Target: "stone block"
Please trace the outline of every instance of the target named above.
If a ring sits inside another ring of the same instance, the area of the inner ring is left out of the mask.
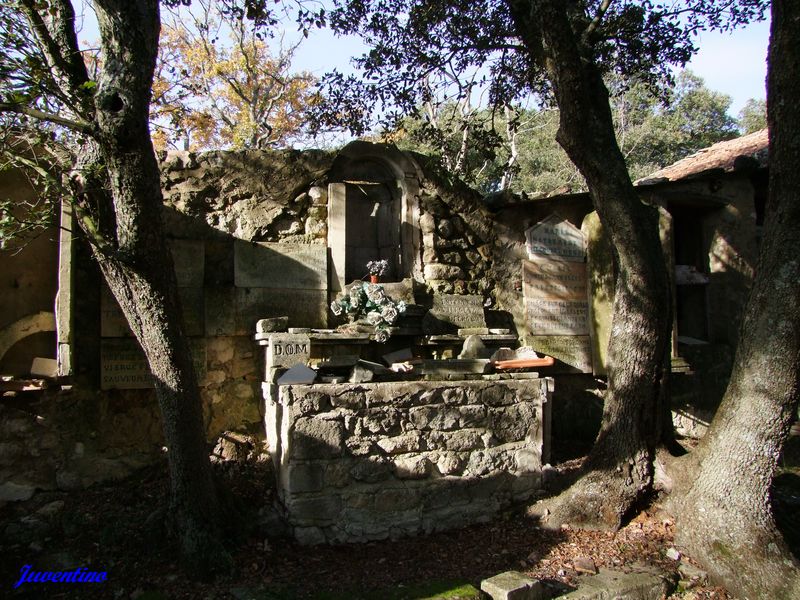
[[[290,368],[282,375],[277,379],[277,384],[282,386],[287,385],[307,385],[315,382],[317,375],[316,371],[302,364],[297,364]]]
[[[403,453],[416,452],[422,449],[423,444],[422,435],[418,431],[414,431],[398,436],[383,438],[377,441],[377,445],[388,454],[398,454]]]
[[[457,408],[439,405],[437,406],[430,406],[416,407],[409,410],[409,416],[411,421],[417,429],[444,430],[452,430],[458,427],[461,414]]]
[[[486,425],[486,420],[487,412],[486,407],[482,406],[469,405],[459,407],[458,410],[460,414],[459,421],[460,428],[478,427],[482,427]]]
[[[297,419],[294,425],[292,456],[296,458],[310,459],[340,456],[343,450],[343,423],[339,421],[324,420],[305,417]]]
[[[332,393],[330,397],[331,405],[336,408],[360,409],[366,406],[365,394],[363,389],[348,386],[348,388],[338,393]]]
[[[287,330],[288,326],[288,316],[279,316],[281,317],[276,317],[264,319],[260,319],[256,324],[256,333],[259,334],[277,332],[283,332]]]
[[[399,433],[401,421],[401,411],[393,408],[386,407],[381,409],[369,409],[367,413],[360,419],[357,433],[360,429],[361,433],[371,434],[390,435],[395,433]]]
[[[316,545],[325,543],[327,541],[324,532],[318,527],[294,527],[293,534],[297,542],[302,545]]]
[[[234,247],[234,274],[236,287],[247,288],[314,289],[319,290],[327,290],[327,247],[318,244],[254,243],[237,240]]]
[[[406,456],[399,458],[394,461],[395,473],[399,479],[426,479],[430,474],[432,469],[432,465],[426,456],[422,455],[416,456]]]
[[[267,368],[282,367],[290,367],[301,364],[306,365],[310,357],[311,349],[311,343],[308,335],[284,333],[276,333],[269,336],[269,344],[267,352]]]
[[[537,580],[528,577],[516,571],[508,571],[485,580],[481,582],[481,590],[485,593],[493,600],[543,600],[547,597],[543,585]]]
[[[340,495],[323,495],[325,496],[297,497],[291,497],[286,503],[291,515],[292,522],[305,525],[325,525],[337,520],[342,510],[342,501]]]
[[[389,462],[384,459],[372,456],[369,456],[358,460],[354,466],[350,469],[350,474],[353,479],[360,482],[369,483],[375,483],[388,479],[391,475],[391,466]]]
[[[533,430],[537,423],[535,410],[532,404],[528,402],[523,402],[500,409],[496,408],[490,409],[488,416],[490,430],[501,442],[510,442],[524,440]]]
[[[238,335],[252,335],[257,322],[261,319],[288,315],[290,327],[302,326],[320,328],[326,326],[328,311],[327,291],[312,289],[266,288],[237,288],[233,290],[234,302],[225,306],[225,310],[231,311],[231,306],[235,307],[234,320],[234,332]]]
[[[322,490],[325,479],[325,469],[323,465],[316,463],[302,464],[290,465],[286,470],[286,478],[285,489],[286,493],[291,494],[310,492],[317,492]]]
[[[623,572],[601,569],[597,575],[581,577],[578,583],[578,589],[559,597],[563,600],[604,600],[611,598],[618,600],[659,600],[668,596],[674,588],[676,582],[673,574],[668,574],[654,567],[634,566],[630,572]]]
[[[459,328],[486,327],[482,296],[472,295],[434,294],[431,309],[425,316],[423,320],[423,328],[426,333],[455,333]]]

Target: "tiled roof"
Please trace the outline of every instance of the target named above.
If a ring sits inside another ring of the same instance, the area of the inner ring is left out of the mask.
[[[767,167],[768,129],[761,130],[732,140],[717,143],[707,148],[701,150],[636,182],[637,185],[644,185],[677,181],[691,177],[696,177],[709,172],[733,172],[743,168],[762,167]]]

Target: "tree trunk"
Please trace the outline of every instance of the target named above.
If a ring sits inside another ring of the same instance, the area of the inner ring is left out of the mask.
[[[569,19],[565,3],[559,0],[508,0],[517,30],[533,60],[545,66],[561,113],[557,139],[586,180],[593,202],[605,231],[611,238],[618,275],[616,283],[609,354],[608,384],[601,429],[584,467],[586,473],[576,484],[550,503],[550,523],[568,522],[585,526],[620,527],[625,516],[652,491],[654,450],[661,437],[661,428],[670,426],[662,421],[662,379],[667,376],[671,304],[667,275],[659,237],[657,208],[643,204],[635,191],[615,137],[607,90],[589,49],[585,47]]]
[[[206,449],[201,400],[190,352],[183,329],[173,264],[162,229],[160,175],[149,133],[148,123],[150,94],[160,24],[157,0],[96,0],[104,62],[95,97],[97,144],[88,143],[81,176],[83,193],[92,193],[92,174],[107,173],[106,187],[113,203],[113,214],[101,234],[102,244],[98,244],[96,232],[89,232],[100,268],[146,356],[153,378],[161,411],[170,467],[172,516],[180,536],[184,565],[193,573],[205,575],[230,568],[230,557],[220,544],[220,509]]]
[[[689,460],[691,465],[699,465],[688,483],[678,486],[673,495],[677,530],[676,541],[716,579],[738,596],[746,598],[800,598],[800,563],[793,557],[776,528],[771,513],[769,492],[780,452],[796,413],[800,375],[800,184],[800,143],[796,137],[800,127],[800,108],[795,100],[800,92],[800,7],[795,0],[773,0],[768,82],[768,112],[770,131],[769,198],[763,243],[755,281],[746,309],[731,378],[724,399],[709,431]]]

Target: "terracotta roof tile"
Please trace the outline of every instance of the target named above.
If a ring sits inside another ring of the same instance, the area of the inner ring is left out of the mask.
[[[713,171],[732,172],[741,168],[745,164],[763,167],[767,166],[768,134],[767,128],[732,140],[720,142],[699,151],[636,182],[637,185],[643,185],[675,181],[697,176],[706,172]]]

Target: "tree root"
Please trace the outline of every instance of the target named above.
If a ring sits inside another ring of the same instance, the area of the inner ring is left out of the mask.
[[[556,529],[565,524],[582,529],[619,530],[634,511],[649,494],[652,480],[638,480],[629,473],[603,470],[601,471],[588,471],[570,487],[555,497],[543,500],[529,507],[528,514],[538,517],[543,527]]]

